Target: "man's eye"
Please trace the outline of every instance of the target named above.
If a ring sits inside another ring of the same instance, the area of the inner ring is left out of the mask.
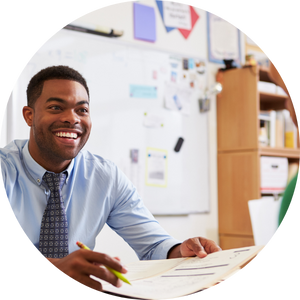
[[[79,109],[79,111],[83,113],[88,113],[88,109],[84,108]]]
[[[49,108],[52,110],[60,110],[60,107],[58,106],[53,106]]]

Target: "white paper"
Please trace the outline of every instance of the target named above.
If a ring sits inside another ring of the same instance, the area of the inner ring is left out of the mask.
[[[175,266],[164,272],[163,269],[168,269],[173,260],[148,261],[144,266],[142,262],[138,262],[133,265],[133,269],[138,270],[135,276],[130,264],[126,267],[129,271],[128,276],[131,271],[131,278],[137,278],[130,281],[132,285],[124,284],[120,289],[106,283],[103,283],[104,290],[133,297],[148,299],[168,299],[187,295],[209,287],[219,282],[240,268],[238,267],[245,263],[263,247],[256,247],[254,246],[217,252],[213,253],[202,259],[197,257],[175,260],[174,261]],[[144,275],[154,274],[157,266],[157,275],[151,277]],[[140,264],[140,269],[136,266]],[[141,271],[144,267],[144,272]]]
[[[166,82],[165,84],[164,93],[165,107],[168,109],[176,111],[180,110],[182,107],[182,106],[178,99],[177,92],[177,85],[172,83]]]
[[[158,114],[152,113],[147,112],[146,114],[145,112],[143,124],[146,127],[152,128],[156,128],[163,127],[164,125],[164,118]]]
[[[239,44],[238,29],[231,24],[224,20],[212,14],[209,14],[209,27],[210,41],[211,55],[216,59],[221,60],[226,59],[230,59],[239,60]]]
[[[278,227],[279,223],[279,214],[282,198],[275,200],[274,197],[263,197],[262,199],[250,200],[248,203],[251,220],[252,228],[254,237],[255,245],[266,245],[270,240],[276,231]]]
[[[191,96],[192,92],[190,88],[187,88],[181,85],[176,84],[171,82],[166,82],[165,85],[164,92],[165,108],[175,111],[179,111],[184,114],[189,115],[191,112]]]
[[[146,185],[155,186],[166,187],[167,185],[167,151],[165,150],[151,148],[147,148],[146,174]]]
[[[189,115],[191,114],[191,89],[189,88],[179,88],[178,91],[177,96],[178,94],[178,98],[182,106],[181,111],[182,114]]]
[[[191,17],[190,8],[188,5],[171,2],[165,1],[167,2],[163,2],[163,10],[164,22],[166,27],[171,27],[189,30],[191,30]]]

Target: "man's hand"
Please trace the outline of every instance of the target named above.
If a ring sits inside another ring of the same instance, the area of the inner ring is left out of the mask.
[[[173,258],[188,257],[197,256],[201,258],[203,258],[208,255],[207,254],[223,250],[213,241],[205,238],[199,237],[194,237],[196,238],[191,238],[184,241],[183,243],[172,248],[171,249],[168,254],[168,258]]]
[[[120,287],[122,284],[120,280],[113,274],[102,266],[108,266],[121,273],[125,273],[128,271],[123,267],[118,258],[113,258],[105,254],[92,251],[84,249],[80,249],[72,253],[61,259],[48,258],[49,261],[59,269],[74,279],[87,286],[97,290],[102,291],[102,286],[100,282],[90,278],[90,274],[91,275],[108,282],[117,287]]]

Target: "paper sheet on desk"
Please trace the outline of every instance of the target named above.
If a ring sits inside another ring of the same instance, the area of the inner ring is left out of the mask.
[[[262,247],[257,247],[249,247],[237,249],[233,249],[209,254],[206,258],[202,259],[195,257],[191,258],[138,262],[127,266],[129,271],[125,276],[130,280],[132,285],[123,284],[121,288],[116,288],[108,283],[103,282],[103,287],[105,291],[130,297],[146,299],[162,299],[179,297],[193,293],[209,287],[219,282],[231,273],[237,270],[243,264],[260,251]]]

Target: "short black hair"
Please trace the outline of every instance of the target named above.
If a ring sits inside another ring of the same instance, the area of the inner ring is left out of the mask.
[[[35,75],[31,79],[27,87],[27,105],[32,108],[34,108],[35,103],[37,99],[41,94],[43,89],[44,82],[47,80],[58,79],[62,79],[75,81],[83,85],[86,90],[89,98],[89,90],[86,81],[81,74],[77,71],[67,66],[59,65],[57,66],[53,66],[45,68],[41,70]]]

